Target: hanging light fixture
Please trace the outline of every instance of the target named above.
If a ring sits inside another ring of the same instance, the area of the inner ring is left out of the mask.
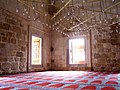
[[[53,0],[51,0],[51,5],[54,5],[55,1]]]
[[[45,14],[45,18],[47,16],[46,12]]]
[[[16,7],[16,11],[18,14],[19,10],[19,5],[18,0],[17,0],[16,4],[17,2]]]
[[[64,0],[61,0],[62,3],[64,3]]]
[[[78,6],[78,1],[72,0],[71,1],[73,2],[65,5],[67,6],[65,6],[61,7],[61,11],[63,9],[65,10],[62,12],[60,11],[58,14],[59,15],[56,19],[55,17],[57,16],[57,15],[54,17],[55,19],[55,22],[53,22],[55,26],[54,27],[52,26],[53,28],[59,32],[58,30],[60,29],[60,30],[64,31],[63,32],[61,33],[65,35],[64,30],[64,27],[62,27],[62,28],[58,25],[61,24],[65,25],[69,30],[78,31],[80,32],[79,28],[81,27],[78,27],[82,25],[84,26],[87,21],[88,23],[86,27],[97,27],[97,25],[101,25],[102,26],[104,21],[105,26],[106,25],[110,23],[108,22],[111,17],[111,23],[113,22],[113,24],[119,21],[113,21],[112,20],[114,17],[118,19],[119,19],[119,15],[117,15],[117,8],[116,10],[117,6],[115,7],[116,6],[112,7],[109,8],[111,8],[110,12],[108,11],[109,12],[107,16],[107,11],[103,8],[108,6],[105,6],[101,8],[100,7],[101,12],[100,12],[96,10],[93,10],[96,8],[92,6],[96,4],[95,3],[91,1],[92,2],[87,2],[90,0],[79,0],[79,4]],[[21,10],[23,11],[21,11],[24,16],[24,17],[28,16],[26,17],[30,20],[41,22],[44,26],[51,28],[51,25],[47,22],[50,21],[46,19],[50,16],[47,15],[49,14],[45,12],[45,10],[48,6],[46,8],[46,4],[45,1],[39,2],[39,0],[17,0],[16,9],[17,14]],[[49,6],[53,5],[54,7],[55,5],[55,0],[50,0],[50,2]],[[21,7],[20,8],[21,3],[19,6],[19,1],[21,1],[26,4],[22,6],[25,8],[20,9]],[[92,7],[88,9],[88,13],[87,10],[87,5],[84,5],[87,3],[91,3]],[[58,2],[64,3],[65,1],[66,0],[61,0]],[[112,12],[116,14],[116,15],[112,15],[112,14],[109,15],[109,13],[112,13]],[[111,0],[115,3],[117,2],[115,0]],[[81,32],[86,30],[88,29],[84,29],[82,30],[81,31]],[[97,14],[97,12],[99,16],[95,16],[94,15]],[[75,20],[73,16],[75,16],[78,18],[76,19],[75,17]],[[75,5],[73,4],[75,4],[77,3],[76,7],[74,7]],[[58,29],[57,27],[59,26],[60,28]],[[41,15],[42,17],[40,20]],[[102,0],[98,1],[100,2]],[[43,12],[40,11],[44,10],[43,11]],[[64,23],[61,22],[64,21]],[[74,33],[75,35],[77,34],[75,33]],[[91,16],[87,16],[88,15],[89,15]],[[94,16],[95,17],[91,17],[93,16]],[[72,29],[70,28],[73,27]],[[62,3],[61,5],[63,5]],[[42,8],[43,7],[45,8]],[[92,10],[89,10],[90,9]]]
[[[41,7],[44,7],[44,2],[42,2]]]

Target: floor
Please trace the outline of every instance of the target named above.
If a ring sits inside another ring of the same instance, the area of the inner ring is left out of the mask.
[[[113,73],[101,72],[97,72],[79,71],[46,71],[44,72],[37,72],[25,73],[10,75],[4,75],[0,77],[0,90],[120,90],[120,73]]]

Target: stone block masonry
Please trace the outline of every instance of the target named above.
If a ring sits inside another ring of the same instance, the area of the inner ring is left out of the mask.
[[[17,13],[9,11],[3,8],[0,8],[0,74],[16,73],[25,72],[47,70],[49,70],[51,66],[50,60],[51,56],[50,47],[51,47],[50,30],[47,28],[43,28],[41,23],[40,23],[33,21],[29,21],[22,17]],[[30,37],[28,39],[28,34],[29,36],[30,35],[30,31],[35,31],[36,29],[37,28],[38,33],[40,33],[42,32],[43,35],[43,45],[42,50],[43,48],[42,57],[42,65],[40,66],[35,66],[31,65],[29,56],[31,55],[29,50],[28,50],[30,46],[27,46],[31,43],[29,43]],[[30,28],[27,27],[29,26]],[[44,32],[45,30],[45,33],[43,33]],[[40,30],[44,30],[42,31]],[[29,31],[29,34],[28,33]]]
[[[115,71],[119,72],[120,70],[120,34],[118,29],[117,27],[116,29],[114,24],[114,28],[106,27],[103,31],[103,29],[98,30],[96,27],[96,29],[94,28],[90,29],[92,30],[91,34],[92,40],[91,39],[92,47],[92,58],[93,70],[96,71],[108,71],[110,72]],[[77,66],[71,66],[67,64],[67,45],[66,47],[68,38],[66,37],[61,36],[63,35],[56,33],[58,32],[52,31],[52,46],[54,49],[52,53],[52,61],[51,59],[52,66],[52,70],[90,70],[91,67]]]
[[[115,28],[116,25],[114,25],[113,26],[112,25],[110,29],[110,27],[106,27],[104,30],[100,30],[100,33],[99,30],[94,30],[94,32],[92,32],[93,40],[92,39],[93,43],[92,47],[93,49],[92,48],[93,57],[92,55],[93,62],[93,66],[95,71],[111,71],[109,72],[115,71],[119,72],[120,70],[120,50],[119,52],[120,48],[120,33],[116,31],[119,31],[118,28]],[[114,26],[114,28],[112,27]],[[119,53],[119,57],[118,55]]]
[[[27,28],[26,28],[23,26],[28,24],[23,24],[27,21],[22,20],[14,15],[13,15],[10,13],[4,10],[0,10],[2,12],[0,16],[1,16],[0,25],[0,74],[13,73],[22,72],[26,72],[27,58],[27,47],[26,45],[27,41],[26,42],[27,36]]]

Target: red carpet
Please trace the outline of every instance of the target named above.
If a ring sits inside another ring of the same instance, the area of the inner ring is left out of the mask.
[[[118,73],[104,73],[96,72],[78,71],[47,71],[45,72],[38,72],[26,73],[10,75],[4,75],[0,77],[0,90],[120,90],[120,74]]]

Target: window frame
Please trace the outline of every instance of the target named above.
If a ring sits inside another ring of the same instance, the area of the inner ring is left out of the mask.
[[[87,66],[87,62],[86,64],[87,60],[86,59],[87,59],[86,55],[87,57],[86,53],[86,49],[87,45],[85,44],[87,44],[86,39],[86,37],[81,35],[82,36],[72,37],[68,38],[68,42],[67,47],[68,45],[67,54],[67,65],[72,66],[85,66],[83,67]],[[85,49],[84,47],[85,50],[85,64],[70,64],[69,55],[70,57],[69,50],[69,40],[72,39],[80,39],[81,38],[85,39],[84,40]]]
[[[43,38],[42,34],[39,34],[41,33],[37,30],[33,30],[35,31],[30,31],[29,38],[29,52],[30,50],[29,55],[29,66],[32,67],[40,67],[38,66],[42,67],[43,65]],[[42,48],[41,53],[41,64],[37,65],[32,64],[32,36],[38,37],[41,38],[41,50]]]
[[[32,64],[32,41],[31,41],[31,63],[30,63],[33,66],[35,65],[36,66],[36,65],[42,65],[42,38],[39,36],[34,34],[31,35],[40,38],[41,39],[40,42],[41,44],[40,45],[41,50],[40,50],[40,58],[41,60],[40,60],[40,64]],[[31,39],[32,40],[32,39]]]

